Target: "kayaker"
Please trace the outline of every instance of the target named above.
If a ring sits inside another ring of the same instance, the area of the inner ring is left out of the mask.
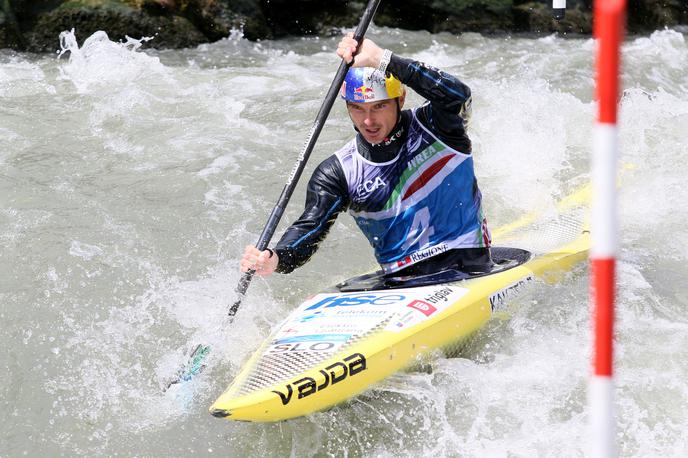
[[[252,269],[262,276],[275,272],[288,273],[307,262],[325,237],[339,213],[348,209],[374,249],[376,258],[387,275],[423,275],[451,268],[467,271],[486,271],[491,265],[490,236],[481,206],[481,195],[474,172],[471,143],[466,131],[471,109],[471,93],[469,88],[455,77],[422,63],[401,57],[365,38],[357,55],[353,57],[358,45],[351,32],[340,41],[336,54],[347,62],[355,58],[340,91],[357,134],[352,140],[318,166],[308,183],[305,210],[298,220],[289,227],[274,248],[261,252],[252,245],[246,247],[240,266],[242,272]],[[406,85],[428,101],[415,110],[402,110],[406,96]]]

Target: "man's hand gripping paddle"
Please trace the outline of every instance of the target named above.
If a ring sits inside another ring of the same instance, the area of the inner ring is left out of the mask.
[[[256,245],[257,250],[264,251],[267,247],[290,199],[326,121],[348,70],[354,61],[347,63],[343,59],[330,86],[305,143],[304,148],[299,156],[276,204],[272,211]],[[174,379],[167,384],[165,390],[174,384],[190,380],[205,367],[204,360],[210,351],[210,346],[200,344],[195,346],[187,362],[177,373]],[[369,0],[362,17],[354,33],[354,39],[361,43],[379,5],[382,0]],[[230,307],[228,313],[230,320],[237,312],[254,275],[256,271],[250,270],[241,277],[236,289],[237,299]]]

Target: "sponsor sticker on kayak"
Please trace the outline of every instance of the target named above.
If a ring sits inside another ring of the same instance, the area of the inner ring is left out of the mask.
[[[315,334],[311,335],[299,335],[281,338],[273,340],[266,353],[283,353],[306,352],[332,352],[340,347],[349,340],[351,334]]]
[[[437,311],[437,308],[427,302],[420,300],[415,300],[409,304],[408,307],[415,309],[427,316],[431,315]]]
[[[405,294],[399,293],[380,292],[374,293],[318,294],[304,303],[290,315],[274,336],[276,340],[287,338],[299,338],[303,336],[316,335],[321,336],[323,341],[333,342],[338,340],[326,336],[346,335],[350,336],[363,334],[388,319],[397,308],[410,300]],[[342,345],[337,345],[333,350]]]
[[[326,293],[316,295],[305,302],[290,315],[274,336],[277,347],[271,347],[273,351],[309,351],[306,345],[293,346],[293,342],[304,342],[311,336],[318,336],[318,341],[335,343],[335,345],[320,345],[312,351],[333,351],[341,346],[339,335],[356,336],[364,334],[376,327],[384,325],[385,330],[400,331],[433,317],[463,296],[468,290],[454,286],[438,285],[418,288],[382,291],[345,293]]]
[[[309,311],[326,308],[344,307],[389,306],[400,303],[408,297],[404,294],[386,293],[348,293],[344,294],[318,295],[310,301],[314,302],[303,310]]]
[[[397,311],[396,315],[392,319],[385,329],[389,331],[398,332],[419,324],[431,318],[458,300],[466,294],[468,290],[464,288],[460,288],[452,286],[440,285],[439,286],[420,288],[416,289],[417,293],[412,300],[406,303],[404,309]]]
[[[529,275],[524,277],[516,282],[496,292],[489,297],[489,301],[493,312],[504,310],[509,299],[514,298],[521,291],[524,286],[534,280],[533,275]]]

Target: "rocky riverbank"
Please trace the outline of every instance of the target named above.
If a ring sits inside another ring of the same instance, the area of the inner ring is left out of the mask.
[[[24,51],[49,52],[59,48],[58,37],[61,31],[75,29],[78,37],[82,40],[98,30],[105,30],[112,40],[123,40],[126,35],[137,38],[146,36],[155,38],[146,44],[158,48],[182,48],[218,40],[228,36],[232,29],[241,29],[245,37],[251,40],[280,38],[285,36],[338,33],[339,27],[353,27],[365,5],[365,1],[318,0],[0,0],[0,48],[11,48]],[[378,25],[413,30],[427,30],[434,33],[441,32],[521,33],[548,34],[555,32],[570,34],[590,34],[592,30],[592,0],[568,0],[565,20],[557,21],[553,19],[550,0],[407,0],[394,2],[383,1],[374,22]],[[688,24],[688,0],[628,0],[628,33],[645,33],[667,26]]]

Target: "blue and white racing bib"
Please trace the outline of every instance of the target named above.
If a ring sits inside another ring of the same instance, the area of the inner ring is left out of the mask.
[[[385,163],[370,162],[358,153],[355,138],[336,153],[346,175],[351,202],[350,213],[373,247],[378,261],[385,271],[391,273],[451,249],[486,247],[490,245],[490,235],[481,209],[481,196],[475,177],[472,156],[452,149],[440,140],[419,122],[414,111],[406,142],[395,159]]]

